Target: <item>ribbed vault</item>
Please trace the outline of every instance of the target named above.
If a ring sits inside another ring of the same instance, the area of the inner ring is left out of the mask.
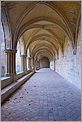
[[[59,48],[61,51],[63,55],[64,53],[64,47],[66,39],[68,39],[71,43],[72,47],[76,49],[78,33],[78,31],[80,20],[80,6],[81,8],[80,2],[76,1],[63,1],[65,2],[57,1],[37,1],[33,2],[29,1],[21,2],[15,1],[9,2],[6,1],[2,2],[2,8],[5,12],[4,8],[6,8],[8,13],[8,15],[7,17],[10,23],[10,25],[12,25],[10,29],[11,29],[12,39],[12,48],[15,49],[16,49],[17,43],[21,37],[22,41],[23,39],[24,47],[24,52],[28,52],[27,51],[29,47],[31,55],[33,58],[37,56],[44,55],[42,56],[48,55],[49,58],[54,57],[52,58],[56,58],[55,56],[59,55],[58,54]],[[2,22],[3,24],[3,19]]]

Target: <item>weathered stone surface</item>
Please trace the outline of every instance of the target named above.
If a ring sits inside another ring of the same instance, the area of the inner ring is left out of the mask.
[[[28,121],[32,120],[31,121],[37,120],[35,121],[44,120],[52,120],[56,121],[61,120],[65,121],[66,120],[72,120],[72,121],[76,120],[80,120],[81,115],[81,107],[80,90],[74,85],[67,81],[55,72],[47,68],[46,69],[42,69],[40,70],[25,83],[5,104],[3,104],[1,111],[2,118],[0,119],[7,121],[24,121],[24,120]]]
[[[81,35],[79,35],[77,43],[77,50],[76,55],[73,54],[73,50],[72,45],[70,41],[68,41],[65,47],[64,58],[62,55],[61,51],[59,51],[59,60],[58,58],[55,62],[56,72],[57,72],[69,81],[76,85],[78,88],[81,88],[81,48],[82,42],[80,36]]]

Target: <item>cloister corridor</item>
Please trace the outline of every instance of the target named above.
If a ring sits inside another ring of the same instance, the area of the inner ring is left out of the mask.
[[[78,0],[79,1],[61,1],[63,0],[57,1],[38,1],[40,0],[32,1],[9,1],[1,1],[1,7],[0,42],[0,47],[1,49],[0,58],[1,90],[1,120],[4,121],[40,121],[47,121],[51,120],[56,121],[81,121],[81,61],[82,63],[81,56],[82,52],[81,25],[81,8],[82,2]]]
[[[80,119],[81,109],[80,111],[81,106],[80,101],[80,92],[77,88],[77,87],[70,83],[69,83],[57,73],[48,68],[44,68],[42,69],[41,69],[36,73],[16,92],[13,95],[5,104],[3,104],[1,112],[2,114],[2,120],[9,121],[50,121],[48,120],[57,121],[63,121],[70,120],[74,121],[75,120],[79,121]]]

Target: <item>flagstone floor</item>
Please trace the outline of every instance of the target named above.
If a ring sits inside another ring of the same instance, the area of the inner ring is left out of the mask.
[[[7,102],[2,105],[1,112],[1,119],[5,121],[47,121],[45,120],[62,121],[70,120],[73,121],[79,121],[81,117],[81,99],[80,90],[75,86],[69,82],[67,81],[57,73],[47,68],[43,68],[45,69],[41,69],[30,78],[25,84],[21,86],[21,88],[16,91],[9,99]]]

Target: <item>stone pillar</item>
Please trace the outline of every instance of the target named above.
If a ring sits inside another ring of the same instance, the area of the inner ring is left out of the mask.
[[[35,61],[35,70],[40,69],[40,61],[36,60]]]
[[[5,50],[6,55],[7,53],[7,75],[6,73],[7,76],[11,76],[16,74],[16,50],[12,49],[7,49],[8,50]]]
[[[36,69],[36,62],[34,58],[33,60],[33,65],[34,63],[33,68],[35,72]]]
[[[34,69],[34,60],[32,56],[31,61],[31,68]]]
[[[27,56],[25,55],[21,55],[21,65],[22,71],[26,71],[27,69],[27,62],[26,59],[27,61]]]
[[[27,58],[28,62],[28,69],[31,70],[32,69],[31,64],[31,57],[29,57]]]
[[[54,72],[55,70],[55,58],[54,60]]]

